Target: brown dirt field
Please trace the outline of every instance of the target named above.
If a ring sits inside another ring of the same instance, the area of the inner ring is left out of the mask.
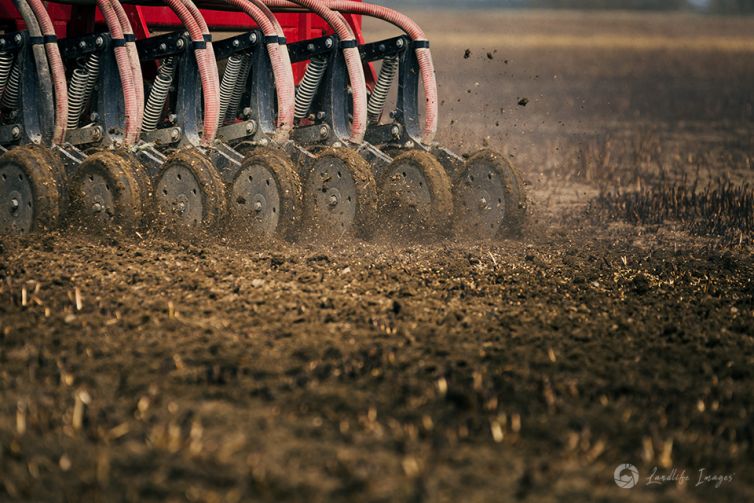
[[[658,180],[725,179],[735,184],[752,183],[753,19],[702,18],[688,15],[435,12],[415,13],[432,40],[443,101],[441,141],[466,153],[485,143],[508,154],[525,174],[532,200],[530,222],[522,239],[488,243],[417,243],[252,244],[214,237],[184,243],[150,235],[91,237],[69,230],[18,239],[3,238],[0,247],[0,500],[59,501],[681,501],[745,501],[754,499],[754,252],[748,227],[723,236],[702,234],[680,222],[635,225],[600,215],[597,196],[607,190],[662,186]],[[639,467],[640,486],[627,491],[614,485],[612,472],[623,462]],[[691,481],[647,486],[646,477],[655,466],[662,473],[685,470]],[[734,474],[732,482],[697,484],[701,467],[709,474]],[[478,41],[458,20],[483,32]],[[594,47],[580,41],[594,36]]]

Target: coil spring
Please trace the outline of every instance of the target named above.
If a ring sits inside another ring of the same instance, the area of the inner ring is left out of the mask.
[[[100,61],[99,55],[96,53],[92,53],[88,58],[85,65],[85,68],[87,72],[86,93],[86,100],[82,112],[88,108],[92,98],[95,86],[98,80],[99,75]]]
[[[174,75],[174,62],[172,56],[163,60],[156,77],[154,81],[145,106],[142,126],[142,130],[147,133],[156,129],[163,112],[164,106],[168,96]]]
[[[398,57],[384,58],[377,81],[368,101],[367,111],[369,122],[374,124],[379,122],[381,116],[390,90],[398,69]]]
[[[99,73],[99,57],[96,53],[92,53],[87,59],[83,66],[73,70],[72,76],[69,85],[68,93],[69,101],[67,127],[72,128],[78,127],[80,118],[89,105]]]
[[[296,91],[295,98],[295,119],[302,119],[308,116],[313,101],[325,72],[328,63],[326,59],[322,58],[313,58],[307,67],[304,75]]]
[[[72,128],[78,127],[79,120],[86,102],[86,86],[88,79],[88,74],[86,70],[82,68],[74,68],[69,84],[68,95],[68,110],[67,127]]]
[[[219,125],[222,125],[225,119],[229,105],[233,96],[243,65],[243,57],[238,55],[233,55],[228,58],[220,87],[220,102]]]
[[[20,69],[17,61],[15,62],[12,67],[9,77],[0,102],[3,107],[10,110],[17,110],[18,106],[20,87]]]
[[[8,81],[13,64],[14,58],[14,54],[7,52],[0,52],[0,96],[2,96],[3,92]]]
[[[241,68],[238,79],[234,88],[225,116],[225,120],[233,120],[238,116],[241,100],[245,92],[250,71],[251,65],[251,59],[248,54],[244,54]]]

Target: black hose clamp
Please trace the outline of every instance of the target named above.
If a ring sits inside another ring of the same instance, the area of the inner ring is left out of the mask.
[[[199,41],[192,41],[191,44],[191,48],[194,50],[202,49],[206,49],[207,45],[207,43],[211,43],[212,41],[212,35],[210,34],[202,34],[203,40]]]
[[[285,37],[281,37],[276,35],[266,35],[263,40],[266,45],[272,44],[285,45],[286,41]]]

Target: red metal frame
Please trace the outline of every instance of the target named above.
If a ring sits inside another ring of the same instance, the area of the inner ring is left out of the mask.
[[[105,31],[104,21],[99,11],[93,7],[75,6],[50,2],[47,7],[56,29],[57,37],[62,38],[93,32],[96,28]],[[133,5],[123,5],[129,16],[137,38],[149,37],[150,30],[163,30],[182,29],[182,25],[176,15],[167,7],[148,7]],[[320,37],[333,32],[321,18],[314,14],[304,13],[277,13],[276,16],[284,30],[287,41],[294,42],[300,40]],[[252,29],[256,26],[250,18],[242,13],[234,12],[206,10],[201,10],[212,32],[232,32]],[[18,30],[25,29],[25,25],[11,0],[0,0],[0,25]],[[363,43],[361,16],[350,14],[343,15],[356,33],[359,43]],[[301,78],[305,65],[301,63],[293,66],[297,81]],[[367,72],[367,80],[373,83],[374,75],[370,66]]]

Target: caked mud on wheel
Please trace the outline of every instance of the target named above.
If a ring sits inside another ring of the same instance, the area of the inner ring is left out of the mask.
[[[253,150],[244,160],[237,174],[229,188],[229,222],[231,230],[255,237],[279,237],[290,240],[293,232],[300,223],[302,208],[301,184],[300,179],[291,162],[284,153],[273,149],[260,147]]]
[[[455,184],[454,191],[454,229],[457,236],[479,239],[489,239],[507,237],[514,237],[520,235],[526,216],[526,202],[524,188],[519,172],[503,155],[490,150],[483,150],[468,158]]]
[[[226,205],[224,185],[216,169],[208,158],[196,149],[188,148],[176,152],[169,157],[162,166],[154,184],[155,224],[158,230],[180,237],[191,237],[198,231],[206,231],[216,227],[222,220],[226,212]]]
[[[125,152],[101,151],[91,155],[77,167],[71,181],[71,221],[73,225],[90,231],[129,230],[138,229],[144,225],[148,208],[151,203],[149,180],[144,170],[131,155]]]
[[[306,178],[304,185],[303,201],[304,205],[302,235],[305,239],[324,240],[332,240],[347,236],[366,238],[372,233],[372,220],[377,210],[377,199],[376,184],[369,165],[355,151],[339,148],[328,148],[319,152]]]
[[[14,148],[0,157],[0,234],[24,233],[54,228],[58,226],[66,204],[66,198],[62,191],[65,181],[63,168],[50,151],[36,145],[29,145]]]
[[[417,150],[401,154],[387,167],[382,175],[380,185],[380,208],[379,217],[384,223],[380,228],[380,237],[387,239],[394,237],[401,239],[429,239],[448,235],[453,209],[453,205],[450,179],[442,165],[430,153]]]

